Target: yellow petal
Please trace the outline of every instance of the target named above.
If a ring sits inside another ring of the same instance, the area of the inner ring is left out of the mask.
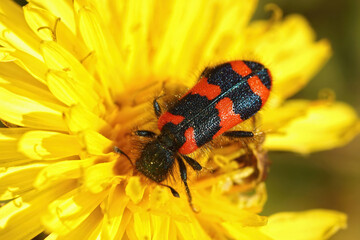
[[[14,57],[11,56],[11,52],[15,51],[15,49],[10,48],[6,47],[6,42],[4,42],[4,41],[0,39],[0,43],[2,46],[2,48],[0,48],[0,62],[11,62],[15,60]]]
[[[15,93],[34,99],[35,99],[43,104],[53,108],[55,110],[64,110],[64,106],[62,106],[60,102],[56,100],[48,90],[47,86],[31,76],[27,71],[20,66],[16,64],[16,61],[12,62],[0,63],[0,86],[10,90]],[[14,52],[17,53],[17,51]]]
[[[110,132],[112,127],[106,122],[93,112],[89,110],[78,105],[73,105],[75,106],[71,106],[67,112],[65,112],[65,120],[69,128],[70,132],[75,133],[81,132],[87,130],[99,131]]]
[[[120,51],[117,50],[117,45],[114,43],[110,33],[105,33],[106,28],[103,28],[99,22],[101,18],[96,15],[86,7],[79,9],[79,15],[80,31],[88,48],[92,51],[91,54],[97,58],[96,66],[97,72],[100,75],[99,78],[101,88],[99,91],[108,105],[113,105],[113,96],[123,92],[123,84],[124,80],[121,75],[123,75],[124,71],[122,62],[123,61],[119,54]],[[118,72],[120,68],[122,71]]]
[[[180,198],[175,198],[168,189],[162,186],[157,186],[151,190],[151,194],[149,194],[149,201],[141,201],[140,204],[143,204],[143,208],[148,208],[155,213],[162,216],[167,216],[171,215],[171,220],[177,220],[181,222],[191,222],[194,216],[192,211],[186,198],[186,192],[180,187],[182,187],[179,183],[179,187],[172,186],[176,188],[176,190],[180,190]],[[134,208],[133,211],[138,211],[138,206],[137,208],[130,205],[128,207]],[[194,206],[197,207],[197,205]]]
[[[204,39],[199,40],[200,44],[204,44],[204,48],[202,56],[199,56],[199,60],[203,58],[201,62],[205,62],[205,66],[210,64],[214,64],[214,59],[219,59],[228,60],[239,59],[239,54],[247,44],[247,41],[244,37],[244,32],[246,27],[256,8],[258,1],[256,0],[247,0],[243,1],[221,1],[221,3],[214,2],[214,5],[206,8],[207,11],[211,10],[211,14],[208,18],[204,18],[200,20],[202,24],[201,29],[207,29],[208,32],[203,34]],[[220,11],[226,12],[225,17],[217,14]],[[212,25],[209,24],[208,19],[212,19]],[[198,48],[192,52],[198,52]],[[233,23],[236,23],[236,27],[234,27]],[[192,57],[196,59],[198,56]],[[198,18],[196,22],[200,21]],[[200,37],[201,32],[198,37]]]
[[[67,0],[58,0],[55,2],[51,1],[35,0],[29,0],[28,2],[32,3],[45,9],[52,13],[56,16],[62,19],[67,26],[74,34],[76,33],[75,20],[73,8],[73,1]]]
[[[152,229],[153,231],[153,239],[166,240],[173,238],[171,239],[176,239],[176,236],[172,230],[171,232],[170,223],[170,216],[158,216],[153,214],[151,215],[150,216]]]
[[[47,236],[46,236],[45,240],[58,240],[59,236],[59,235],[55,233],[51,233]]]
[[[0,172],[0,200],[8,200],[13,199],[22,195],[26,192],[32,190],[35,177],[41,170],[47,166],[47,164],[31,164],[23,166],[7,168],[4,172]]]
[[[0,100],[2,103],[0,106],[1,118],[6,121],[17,125],[41,129],[60,131],[67,131],[67,128],[63,120],[61,112],[57,111],[50,107],[46,106],[46,101],[42,104],[30,97],[27,97],[16,93],[17,89],[12,86],[4,86],[0,88]],[[39,99],[36,96],[35,99]]]
[[[47,74],[48,69],[44,62],[40,60],[25,52],[23,52],[19,50],[15,50],[11,52],[11,56],[12,56],[16,59],[15,62],[17,64],[22,68],[24,69],[40,82],[44,84],[46,84],[45,78],[46,72]]]
[[[15,165],[15,161],[24,160],[26,157],[22,153],[18,151],[18,142],[21,136],[28,131],[29,131],[29,129],[23,128],[0,128],[0,166],[6,167],[2,164],[7,164],[5,163],[12,164],[11,163]]]
[[[47,41],[55,40],[56,34],[56,29],[53,29],[57,23],[56,24],[57,19],[56,17],[45,10],[37,7],[30,3],[23,7],[24,15],[25,18],[27,23],[34,33],[38,35],[42,40],[49,40]]]
[[[109,152],[109,151],[113,145],[113,142],[99,133],[91,130],[87,130],[78,135],[82,136],[81,137],[85,146],[86,150],[89,154],[98,155],[102,155]]]
[[[42,58],[39,52],[39,41],[38,37],[34,34],[28,26],[24,18],[21,7],[13,1],[9,0],[2,0],[0,3],[0,30],[2,33],[1,38],[10,44],[10,46],[20,50],[28,53],[41,60]]]
[[[65,130],[66,127],[63,121],[61,112],[65,110],[65,106],[60,103],[48,90],[46,86],[34,78],[23,69],[13,62],[8,62],[6,63],[0,63],[0,99],[2,103],[0,107],[2,113],[1,118],[6,121],[10,122],[17,125],[44,129]]]
[[[119,27],[117,31],[115,31],[115,37],[118,43],[118,48],[127,49],[129,50],[124,55],[125,62],[120,66],[124,69],[123,75],[130,79],[134,77],[134,73],[131,69],[142,69],[137,73],[135,73],[139,79],[149,75],[151,63],[147,56],[149,53],[151,45],[148,44],[150,35],[149,32],[155,30],[156,28],[151,29],[149,25],[152,19],[154,12],[154,5],[158,2],[164,6],[164,2],[151,0],[140,0],[138,1],[128,1],[126,4],[122,3],[115,3],[117,10],[121,11],[120,16],[123,16],[121,21],[119,21]],[[103,23],[103,18],[101,18],[101,19]],[[124,50],[119,52],[125,52]]]
[[[177,230],[179,238],[186,239],[204,239],[204,240],[208,239],[210,240],[211,239],[204,230],[196,219],[193,219],[194,221],[190,223],[187,222],[175,221],[175,223]]]
[[[81,95],[82,93],[81,99],[88,99],[89,105],[93,106],[95,101],[97,103],[95,108],[94,106],[92,110],[98,112],[103,108],[102,103],[103,103],[99,96],[106,94],[101,89],[99,83],[95,79],[79,61],[71,54],[58,44],[52,41],[42,42],[42,52],[46,63],[51,70],[56,70],[64,73],[60,77],[58,73],[49,80],[55,81],[55,86],[50,89],[55,92],[56,96],[60,96],[56,91],[57,87],[60,85],[62,88],[57,91],[62,91],[66,85],[71,91],[71,87],[79,88]],[[65,80],[68,79],[70,80],[68,81],[61,85],[61,81],[65,81],[61,78],[66,75]],[[69,87],[69,81],[72,83]],[[69,94],[73,94],[73,90]]]
[[[99,112],[100,106],[98,96],[95,92],[89,90],[89,86],[85,86],[84,83],[74,81],[66,72],[60,71],[53,71],[48,71],[47,77],[47,81],[49,89],[54,95],[58,99],[68,106],[80,104],[84,107],[88,108],[91,111]]]
[[[261,231],[267,235],[275,239],[280,240],[286,240],[290,239],[297,240],[320,240],[327,239],[339,230],[346,227],[346,215],[342,213],[334,211],[328,210],[312,210],[308,211],[295,213],[293,212],[279,213],[275,214],[269,217],[269,223],[265,226],[261,227]]]
[[[100,75],[100,79],[102,87],[102,94],[107,100],[107,102],[111,102],[110,89],[114,94],[123,92],[123,86],[124,80],[121,75],[125,75],[126,70],[123,63],[124,62],[119,53],[121,52],[118,48],[110,32],[108,32],[101,20],[101,16],[93,10],[92,10],[90,6],[83,6],[80,3],[80,8],[78,11],[80,32],[85,42],[90,50],[93,51],[98,60],[97,65]],[[120,75],[118,69],[122,70]],[[76,2],[82,2],[81,0]]]
[[[114,167],[116,163],[114,160],[113,162],[99,163],[89,167],[85,170],[84,175],[84,185],[90,192],[94,193],[98,193],[105,190],[106,189],[113,184],[115,184],[115,179],[120,182],[120,178],[121,179],[126,177],[120,176],[116,176],[116,174],[114,170]]]
[[[45,159],[56,159],[63,158],[71,156],[79,155],[81,150],[81,146],[76,136],[68,135],[55,132],[37,131],[29,131],[24,134],[19,140],[18,147],[19,151],[29,158],[38,160]],[[59,146],[63,146],[60,149]]]
[[[212,63],[216,59],[227,59],[234,56],[241,43],[243,31],[242,27],[246,24],[253,12],[256,5],[257,1],[221,1],[221,3],[216,1],[193,1],[189,2],[181,1],[174,1],[174,4],[169,6],[155,6],[157,16],[161,16],[158,22],[153,22],[158,26],[153,28],[155,32],[151,35],[154,39],[152,41],[155,46],[157,53],[153,61],[155,74],[160,77],[167,76],[174,76],[187,82],[190,74],[195,71],[199,71],[198,67],[202,67],[206,64]],[[195,81],[196,77],[190,80]],[[204,53],[199,55],[199,52]]]
[[[131,213],[125,214],[127,204],[129,200],[127,196],[124,191],[123,185],[115,185],[110,192],[108,197],[109,201],[108,207],[106,209],[102,229],[102,234],[104,239],[121,239],[127,227],[128,220],[130,220]]]
[[[225,204],[228,199],[222,199],[219,197],[208,198],[198,196],[195,203],[200,207],[200,214],[203,218],[221,222],[224,221],[233,222],[237,222],[243,226],[260,226],[266,224],[267,218],[256,214],[252,212],[237,208],[236,205],[229,204]],[[201,207],[205,205],[207,207]]]
[[[157,187],[153,188],[151,193],[149,196],[149,204],[155,209],[160,209],[165,207],[165,203],[169,202],[170,198],[172,198],[174,197],[170,194],[169,193],[168,189],[165,188],[161,186],[155,186]],[[170,195],[172,196],[169,196]]]
[[[50,69],[54,70],[63,71],[67,73],[77,83],[81,83],[85,86],[89,87],[89,90],[95,91],[94,87],[95,81],[93,77],[75,57],[58,44],[52,41],[43,41],[41,45],[42,53],[44,57],[45,62]]]
[[[326,40],[320,40],[298,53],[297,53],[283,61],[279,61],[272,65],[274,68],[270,70],[274,72],[275,75],[274,90],[272,94],[283,99],[287,98],[293,95],[303,88],[322,67],[329,58],[331,54],[331,48],[330,43]]]
[[[76,190],[71,191],[60,197],[48,205],[48,211],[42,217],[42,223],[46,226],[47,230],[53,232],[57,233],[61,235],[65,235],[69,233],[80,225],[98,206],[104,199],[107,195],[107,191],[102,192],[98,194],[93,194],[89,192],[85,192],[78,189],[74,189]]]
[[[25,18],[31,29],[43,40],[49,41],[53,40],[55,41],[73,55],[79,60],[82,60],[89,54],[90,50],[86,49],[84,44],[67,26],[62,18],[56,16],[52,13],[45,9],[38,7],[36,4],[30,3],[23,7],[24,11]]]
[[[18,239],[25,238],[30,239],[34,237],[38,234],[43,231],[43,228],[39,222],[39,212],[36,211],[37,209],[33,207],[30,207],[30,204],[22,202],[22,199],[16,199],[11,202],[0,208],[0,235],[2,239]]]
[[[127,233],[130,239],[152,239],[152,229],[150,223],[150,214],[146,212],[140,212],[138,213],[134,213],[133,216],[133,227],[129,227],[127,230]]]
[[[134,220],[127,229],[127,234],[130,239],[157,239],[161,240],[162,239],[166,240],[171,239],[176,240],[174,239],[179,239],[176,229],[174,225],[170,226],[170,216],[157,216],[150,213],[144,212],[140,212],[138,213],[134,213]],[[191,238],[185,238],[183,239],[193,239]]]
[[[18,158],[20,159],[13,160],[15,159],[9,160],[10,159],[0,160],[0,172],[2,168],[6,168],[14,166],[23,166],[25,165],[34,163],[34,160],[32,159],[22,158]]]
[[[125,191],[128,197],[136,204],[140,202],[143,197],[143,196],[146,186],[145,186],[140,182],[140,178],[138,177],[131,177],[128,181],[128,183],[125,189]]]
[[[85,169],[92,165],[94,163],[94,159],[87,159],[83,160],[75,160],[63,161],[56,163],[51,164],[42,170],[36,177],[34,184],[35,188],[42,189],[49,187],[50,185],[54,185],[54,183],[63,181],[69,179],[73,179],[82,178],[84,174]]]
[[[232,237],[233,239],[242,240],[278,240],[272,238],[261,232],[258,228],[254,227],[244,227],[239,224],[230,222],[226,222],[222,224],[228,232]],[[291,239],[293,238],[288,238]]]
[[[46,209],[44,207],[52,201],[73,188],[74,182],[70,181],[66,181],[46,189],[39,191],[34,190],[25,194],[20,198],[18,198],[8,203],[0,208],[0,235],[1,239],[31,239],[44,230],[40,220],[41,216]]]
[[[77,94],[73,85],[74,82],[65,72],[52,70],[47,73],[46,78],[49,89],[53,94],[55,97],[68,106],[75,105],[79,103],[79,100]]]
[[[64,236],[60,236],[56,238],[57,240],[66,239],[80,239],[95,240],[100,239],[99,236],[101,229],[101,224],[103,221],[103,214],[100,208],[101,207],[97,207],[81,224],[71,231],[65,235]]]
[[[252,55],[258,56],[270,70],[273,77],[273,87],[271,97],[279,98],[276,102],[280,101],[292,95],[304,87],[314,74],[317,72],[330,56],[331,52],[330,44],[325,40],[315,42],[315,34],[304,17],[297,15],[290,15],[282,21],[255,21],[247,28],[247,39],[245,51]]]
[[[307,153],[315,151],[330,149],[346,144],[358,134],[360,130],[360,124],[356,112],[349,105],[338,102],[332,103],[321,101],[292,100],[287,102],[281,107],[271,111],[264,113],[264,129],[268,129],[273,131],[268,134],[265,143],[265,147],[270,150],[278,150],[293,151],[301,153]],[[275,123],[274,126],[271,122]]]

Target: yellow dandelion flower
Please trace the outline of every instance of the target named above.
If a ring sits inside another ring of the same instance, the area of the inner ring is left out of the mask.
[[[197,1],[151,1],[32,0],[22,8],[9,0],[1,0],[0,5],[0,118],[9,128],[0,128],[0,201],[6,204],[0,208],[0,239],[30,239],[45,230],[48,239],[290,239],[292,233],[302,239],[324,239],[346,224],[346,215],[326,210],[316,210],[300,213],[279,213],[268,218],[258,215],[266,199],[265,186],[262,182],[267,170],[266,150],[289,150],[303,153],[331,148],[345,144],[358,133],[359,125],[356,113],[348,105],[327,99],[314,101],[300,100],[284,101],[305,85],[330,55],[330,46],[326,40],[315,41],[315,36],[305,19],[297,14],[281,19],[278,9],[270,20],[249,22],[257,2],[253,0]],[[113,151],[115,145],[135,160],[143,141],[131,133],[136,129],[150,129],[156,131],[156,119],[150,104],[155,97],[165,95],[159,101],[164,105],[168,98],[181,93],[196,82],[199,74],[205,67],[236,59],[247,59],[264,63],[271,71],[274,81],[269,102],[259,116],[244,123],[240,129],[256,129],[257,133],[253,140],[222,144],[220,149],[214,144],[212,151],[201,149],[193,155],[205,168],[199,173],[189,170],[188,177],[194,204],[200,211],[195,213],[188,204],[185,191],[177,170],[164,183],[179,191],[181,198],[174,198],[168,188],[152,182],[134,172],[134,168],[126,157]],[[249,189],[254,191],[253,195],[246,194]]]

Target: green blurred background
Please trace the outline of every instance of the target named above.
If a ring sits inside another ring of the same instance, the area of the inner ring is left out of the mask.
[[[329,151],[314,153],[308,156],[304,156],[292,153],[270,152],[272,164],[267,183],[269,198],[262,215],[269,215],[273,213],[284,211],[298,211],[317,208],[324,208],[342,211],[348,214],[348,230],[338,232],[331,240],[351,240],[360,239],[360,136],[347,145],[347,146]],[[283,10],[284,16],[294,13],[302,14],[307,18],[317,34],[318,39],[325,38],[329,39],[333,48],[333,56],[325,66],[313,79],[306,88],[293,98],[317,99],[319,91],[325,88],[329,88],[335,91],[337,100],[344,101],[350,104],[360,113],[360,0],[304,0],[300,1],[278,0],[260,0],[254,19],[269,18],[271,14],[264,11],[264,6],[269,3],[275,3]],[[24,3],[24,0],[18,0],[19,3]]]
[[[263,215],[284,211],[298,211],[317,208],[326,208],[345,212],[348,216],[348,228],[339,232],[330,239],[337,240],[349,240],[360,239],[360,137],[358,137],[348,145],[334,150],[315,153],[308,156],[304,156],[292,153],[271,152],[270,157],[272,163],[267,181],[267,185],[269,196]],[[301,92],[293,98],[317,99],[319,91],[325,88],[329,88],[335,91],[337,100],[346,102],[352,105],[360,115],[360,0],[304,0],[300,1],[278,0],[259,0],[259,4],[254,19],[267,18],[271,15],[265,11],[264,6],[269,3],[275,3],[283,10],[284,16],[294,13],[300,13],[306,17],[317,34],[318,39],[327,38],[331,42],[333,49],[333,56],[324,67]]]

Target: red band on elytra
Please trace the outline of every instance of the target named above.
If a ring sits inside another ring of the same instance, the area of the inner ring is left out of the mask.
[[[158,127],[160,131],[164,125],[169,122],[170,122],[176,125],[182,122],[185,118],[183,116],[175,115],[172,114],[168,112],[164,112],[166,113],[162,114],[158,120]]]
[[[178,151],[181,154],[189,154],[196,150],[198,147],[196,143],[195,138],[194,128],[193,127],[189,127],[185,132],[186,141]]]
[[[223,98],[216,104],[215,108],[219,110],[220,124],[221,128],[213,137],[213,139],[220,135],[229,129],[233,127],[243,121],[240,115],[235,113],[233,109],[233,103],[231,99],[229,98]]]
[[[269,96],[270,91],[267,88],[261,81],[258,77],[259,76],[254,76],[248,79],[248,83],[252,91],[261,98],[262,103],[262,107],[264,105],[267,100]]]
[[[204,77],[202,77],[198,83],[190,90],[191,94],[198,94],[202,96],[206,96],[208,98],[206,99],[212,100],[221,94],[221,89],[219,86],[211,84],[208,83],[208,78]]]
[[[230,62],[232,69],[237,73],[242,76],[246,76],[250,74],[253,71],[242,61],[233,61],[231,62]]]

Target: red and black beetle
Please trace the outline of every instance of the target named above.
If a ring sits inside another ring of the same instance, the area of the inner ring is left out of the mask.
[[[221,135],[234,138],[253,137],[254,133],[245,131],[227,131],[241,122],[251,117],[259,111],[268,99],[272,83],[270,72],[260,63],[252,61],[231,61],[205,70],[202,74],[198,83],[191,89],[166,112],[162,114],[160,106],[155,98],[153,102],[154,110],[158,120],[159,135],[147,130],[139,130],[134,133],[139,136],[152,139],[143,147],[139,158],[135,162],[135,169],[151,180],[169,188],[174,196],[179,197],[178,193],[171,187],[160,183],[167,178],[176,160],[179,166],[181,178],[184,183],[190,205],[192,207],[192,197],[187,182],[187,170],[185,162],[196,171],[203,169],[198,162],[187,155],[193,152],[216,137]],[[115,147],[115,151],[127,155],[119,149]]]

